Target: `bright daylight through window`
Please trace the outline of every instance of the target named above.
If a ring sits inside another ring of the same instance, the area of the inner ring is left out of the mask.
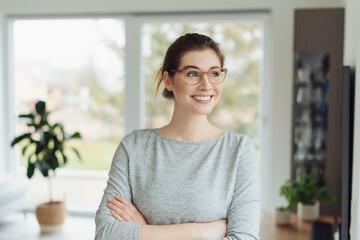
[[[81,141],[74,141],[70,143],[78,149],[84,161],[80,162],[75,158],[69,160],[64,169],[72,169],[103,170],[108,171],[114,151],[124,134],[124,126],[123,107],[125,78],[124,63],[125,34],[123,21],[116,19],[67,19],[65,20],[18,20],[14,22],[13,29],[14,77],[16,109],[16,114],[29,113],[38,99],[44,100],[51,111],[50,120],[62,122],[67,132],[79,131],[83,137]],[[57,176],[54,180],[55,197],[66,198],[69,204],[95,206],[100,202],[101,194],[107,180],[103,178],[97,179],[90,178]],[[31,181],[30,193],[36,203],[44,201],[38,197],[48,197],[47,193],[39,194],[48,190],[46,186],[47,182],[42,180],[41,174],[36,174]],[[26,125],[20,121],[17,125],[17,135],[27,130]],[[27,166],[27,158],[19,154],[21,167]],[[87,199],[80,199],[87,194]],[[72,175],[80,174],[79,170]],[[24,168],[24,178],[27,173]]]

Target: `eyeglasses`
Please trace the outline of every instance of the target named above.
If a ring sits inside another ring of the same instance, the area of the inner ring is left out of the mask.
[[[176,69],[171,69],[168,71],[178,73],[176,72],[182,73],[182,76],[185,81],[186,84],[193,85],[199,84],[204,73],[205,74],[206,74],[210,83],[214,85],[220,84],[224,81],[226,76],[227,70],[226,68],[215,67],[206,72],[204,72],[197,68],[191,67],[188,66],[180,70]]]

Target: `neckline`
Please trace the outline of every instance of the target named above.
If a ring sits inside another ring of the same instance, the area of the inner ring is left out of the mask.
[[[228,132],[229,131],[224,131],[221,135],[213,139],[209,139],[211,140],[197,142],[191,141],[180,140],[168,137],[163,135],[158,132],[158,128],[155,128],[153,129],[156,135],[163,139],[174,142],[178,143],[191,144],[206,144],[215,142],[219,140],[225,136]]]

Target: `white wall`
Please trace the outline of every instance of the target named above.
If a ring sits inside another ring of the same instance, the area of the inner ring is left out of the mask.
[[[67,0],[59,1],[37,0],[28,1],[20,0],[1,0],[0,5],[0,14],[7,15],[30,15],[73,14],[140,13],[159,13],[199,11],[244,11],[269,10],[271,14],[271,57],[272,70],[270,76],[265,76],[265,80],[272,81],[271,94],[271,115],[269,120],[271,135],[266,147],[270,150],[268,158],[270,161],[263,165],[266,173],[262,188],[264,189],[263,200],[266,209],[271,210],[282,203],[279,194],[279,186],[290,178],[291,140],[291,120],[293,65],[293,42],[294,8],[316,8],[341,7],[345,6],[345,0],[244,0],[229,0],[221,2],[217,0],[193,0],[171,1],[160,0],[144,1],[135,0],[131,1],[119,0]]]
[[[351,224],[350,229],[351,239],[360,239],[360,208],[359,204],[360,198],[360,160],[360,147],[359,149],[360,141],[360,85],[359,81],[360,77],[360,35],[358,23],[360,22],[360,1],[356,0],[348,0],[346,4],[345,34],[345,45],[344,50],[345,54],[344,59],[344,65],[349,65],[356,68],[355,99],[354,134],[353,170],[353,178],[351,210]]]

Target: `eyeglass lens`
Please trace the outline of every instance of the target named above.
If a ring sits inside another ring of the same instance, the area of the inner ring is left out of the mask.
[[[191,84],[195,84],[199,82],[200,82],[203,73],[207,74],[208,79],[210,82],[215,84],[220,83],[224,80],[225,74],[226,73],[219,68],[216,68],[212,69],[207,72],[202,72],[201,70],[193,68],[189,68],[184,71],[184,76],[187,83]]]

